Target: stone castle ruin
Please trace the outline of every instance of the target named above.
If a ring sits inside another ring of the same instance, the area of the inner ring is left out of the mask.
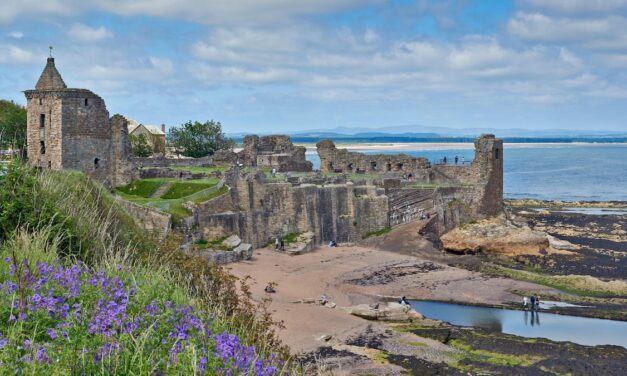
[[[27,102],[27,139],[29,163],[41,169],[78,170],[110,187],[125,185],[136,178],[159,177],[194,179],[194,174],[170,168],[189,166],[229,166],[220,183],[228,186],[228,193],[200,203],[185,203],[193,214],[184,220],[181,229],[194,239],[214,239],[235,234],[255,247],[263,246],[276,237],[290,233],[307,233],[316,245],[330,242],[353,243],[381,230],[418,220],[424,220],[424,230],[440,235],[462,223],[500,214],[503,208],[503,142],[492,135],[483,135],[475,141],[475,159],[466,165],[430,164],[427,159],[405,155],[368,155],[337,148],[331,140],[323,140],[316,145],[321,162],[320,171],[312,172],[312,163],[305,159],[305,147],[294,145],[288,136],[245,136],[242,151],[222,150],[209,157],[194,159],[132,158],[128,136],[128,120],[119,114],[110,118],[103,99],[89,90],[68,88],[56,68],[53,57],[49,59],[34,90],[25,91]],[[145,217],[145,223],[167,232],[172,222],[168,214],[153,208],[143,207],[132,209],[137,217]],[[277,174],[268,175],[268,170],[277,170]]]
[[[27,99],[27,148],[29,160],[32,166],[57,170],[65,169],[78,170],[110,187],[126,184],[132,179],[129,161],[131,153],[126,119],[119,115],[110,118],[103,99],[89,90],[68,88],[55,66],[54,58],[50,57],[38,81],[34,90],[28,90],[24,92]]]
[[[345,149],[338,149],[331,140],[327,139],[321,141],[316,144],[318,153],[320,157],[320,170],[323,172],[337,172],[335,173],[348,172],[364,173],[371,172],[389,172],[396,171],[409,173],[420,170],[427,169],[430,165],[429,161],[425,158],[419,157],[418,158],[403,154],[392,155],[380,154],[364,154],[356,152],[351,152]]]

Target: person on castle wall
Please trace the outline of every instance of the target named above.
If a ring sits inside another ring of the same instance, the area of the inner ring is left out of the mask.
[[[540,298],[538,294],[536,294],[535,297],[535,309],[536,311],[539,310],[540,302]]]
[[[446,155],[443,159],[443,164],[447,164],[447,158]]]
[[[530,307],[532,311],[535,309],[535,304],[536,300],[534,299],[536,299],[535,295],[531,295],[530,300]]]
[[[528,297],[526,296],[524,296],[523,299],[523,310],[527,310],[528,309],[529,301]]]
[[[458,159],[459,161],[458,156],[455,156],[454,161],[456,166],[458,163]]]

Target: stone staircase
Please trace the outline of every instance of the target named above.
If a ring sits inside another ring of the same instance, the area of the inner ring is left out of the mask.
[[[389,203],[389,207],[390,225],[394,227],[403,223],[407,223],[420,218],[423,213],[428,213],[432,214],[434,206],[433,195],[434,189],[420,189],[405,188],[388,191]]]

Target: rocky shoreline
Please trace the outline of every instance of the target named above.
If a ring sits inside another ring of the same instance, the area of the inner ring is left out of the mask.
[[[546,202],[508,202],[508,216],[526,224],[531,231],[544,233],[576,246],[567,252],[536,252],[520,254],[478,252],[472,255],[449,253],[437,249],[437,245],[418,235],[418,225],[402,226],[361,246],[331,248],[322,247],[310,253],[292,257],[278,254],[268,249],[255,251],[253,259],[239,264],[232,271],[241,277],[249,274],[253,279],[253,291],[269,281],[277,282],[277,293],[271,296],[270,311],[286,325],[280,334],[298,355],[309,374],[360,375],[364,374],[381,375],[453,375],[496,374],[511,375],[596,374],[619,375],[627,373],[627,349],[619,346],[585,346],[572,343],[520,337],[480,328],[464,328],[417,316],[402,324],[377,320],[373,321],[347,314],[351,307],[359,306],[369,311],[401,296],[422,300],[431,300],[489,307],[520,309],[521,295],[540,294],[544,300],[567,302],[576,306],[554,307],[543,312],[627,321],[627,294],[623,290],[627,257],[627,238],[621,230],[626,229],[627,215],[593,215],[561,212],[563,202],[550,207]],[[314,298],[324,292],[333,302],[333,307],[294,303],[304,295]]]

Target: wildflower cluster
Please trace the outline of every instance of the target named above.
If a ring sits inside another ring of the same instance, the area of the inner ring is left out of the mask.
[[[177,301],[177,296],[164,285],[160,294],[153,286],[145,286],[133,279],[133,273],[121,267],[94,270],[81,263],[75,263],[66,267],[57,262],[31,265],[26,258],[20,262],[13,257],[6,257],[0,268],[0,368],[21,372],[51,370],[71,370],[76,373],[97,374],[127,373],[158,374],[162,373],[248,375],[279,375],[282,363],[272,355],[262,358],[253,346],[246,346],[208,313]]]

